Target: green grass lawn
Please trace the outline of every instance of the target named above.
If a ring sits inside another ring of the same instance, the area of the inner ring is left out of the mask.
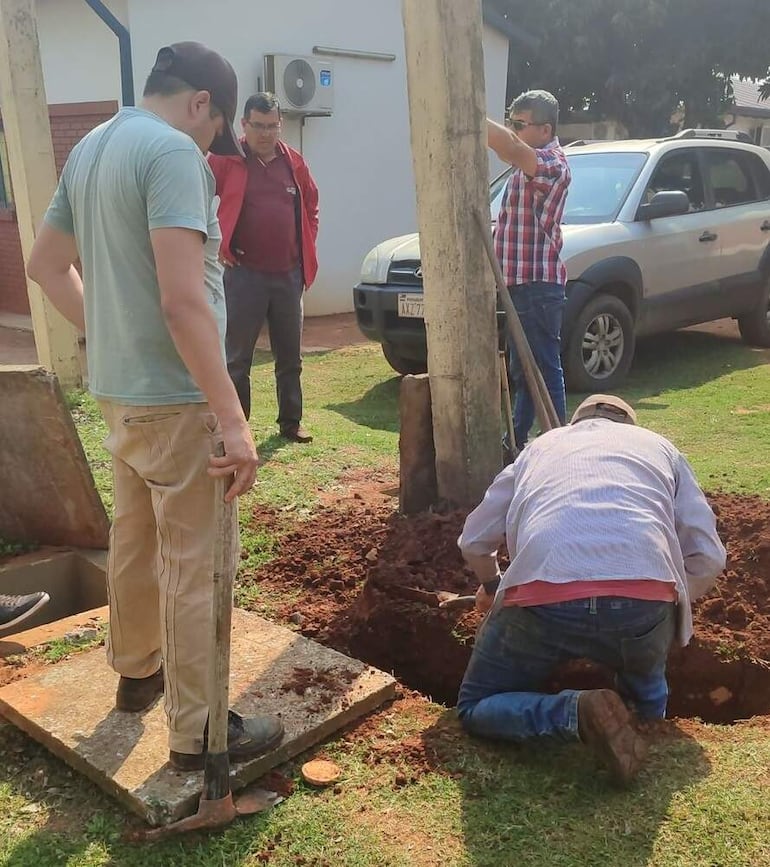
[[[770,867],[770,800],[767,796],[770,740],[767,722],[724,727],[689,724],[657,743],[639,783],[627,793],[612,790],[581,748],[507,748],[466,740],[457,730],[451,712],[436,705],[406,701],[381,711],[363,736],[341,735],[320,750],[343,766],[340,792],[311,790],[300,783],[295,794],[269,813],[238,822],[221,833],[141,847],[121,841],[127,817],[105,796],[10,726],[0,727],[0,864],[12,867],[141,867],[216,867],[274,865],[361,865],[501,865],[542,867]],[[241,502],[248,573],[271,556],[280,544],[280,534],[249,526],[249,511],[258,503],[279,507],[289,522],[310,516],[320,491],[351,468],[397,466],[397,383],[376,347],[364,346],[307,357],[305,371],[306,422],[317,438],[311,446],[289,445],[275,436],[272,364],[263,354],[255,361],[253,429],[266,463],[255,490]],[[730,340],[696,332],[683,332],[645,343],[622,395],[638,408],[640,422],[668,436],[686,452],[705,488],[770,496],[770,384],[765,355]],[[73,411],[99,487],[108,506],[112,500],[109,464],[100,444],[105,430],[91,398],[82,395],[72,398]],[[454,748],[430,769],[414,775],[407,743],[426,742],[437,732],[452,735]],[[288,776],[297,778],[297,762],[283,769]],[[383,760],[372,762],[373,743]],[[407,783],[395,784],[402,772]]]

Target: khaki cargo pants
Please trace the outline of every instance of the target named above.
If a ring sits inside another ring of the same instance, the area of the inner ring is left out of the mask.
[[[114,518],[111,530],[107,577],[110,613],[107,659],[120,675],[140,679],[154,674],[163,661],[170,749],[186,753],[201,753],[208,710],[207,686],[211,622],[213,554],[215,527],[215,484],[207,472],[208,460],[221,438],[217,419],[206,403],[157,406],[127,406],[104,401],[99,402],[110,432],[104,444],[113,457],[114,487]]]

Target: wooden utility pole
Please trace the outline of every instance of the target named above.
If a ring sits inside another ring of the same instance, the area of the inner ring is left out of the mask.
[[[28,261],[37,228],[41,223],[57,183],[56,171],[34,9],[34,0],[0,0],[0,105],[9,158],[14,200],[24,260]],[[82,385],[77,331],[50,303],[36,284],[28,280],[27,286],[39,363],[54,372],[65,389]]]
[[[479,209],[489,212],[488,162],[485,121],[486,115],[481,0],[403,0],[403,8],[413,157],[415,171],[428,352],[428,360],[439,497],[459,506],[476,506],[501,464],[501,412],[494,282],[474,214]]]

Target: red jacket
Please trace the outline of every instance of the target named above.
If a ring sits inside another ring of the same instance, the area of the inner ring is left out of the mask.
[[[233,265],[236,261],[231,248],[231,244],[236,225],[240,216],[247,184],[247,168],[245,159],[239,156],[223,156],[208,154],[208,161],[216,180],[216,192],[220,199],[218,215],[222,233],[221,256]],[[298,190],[300,207],[300,238],[304,284],[309,289],[316,276],[318,268],[316,245],[318,229],[318,189],[301,154],[280,140],[277,147],[288,161]]]

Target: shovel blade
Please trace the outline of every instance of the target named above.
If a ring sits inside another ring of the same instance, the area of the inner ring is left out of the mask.
[[[134,842],[156,842],[185,833],[218,829],[230,824],[237,817],[237,812],[232,796],[229,792],[226,797],[214,800],[201,799],[197,813],[173,823],[157,828],[147,830],[143,828],[129,833],[128,839]]]
[[[236,811],[239,816],[253,815],[271,808],[285,800],[275,792],[259,788],[253,788],[241,792],[235,796],[235,807]]]
[[[439,607],[447,607],[447,604],[450,603],[459,598],[459,594],[453,592],[445,591],[436,591],[435,594],[439,604]]]
[[[457,593],[442,590],[436,591],[430,591],[399,585],[397,585],[397,589],[400,594],[406,598],[421,602],[434,607],[444,608],[461,607],[467,607],[467,603],[463,602],[457,603],[457,599],[466,600],[472,600],[472,604],[475,604],[475,597],[461,596]]]
[[[449,594],[450,598],[442,600],[439,604],[439,608],[445,610],[472,609],[475,605],[476,600],[475,596],[459,596],[456,594]]]

